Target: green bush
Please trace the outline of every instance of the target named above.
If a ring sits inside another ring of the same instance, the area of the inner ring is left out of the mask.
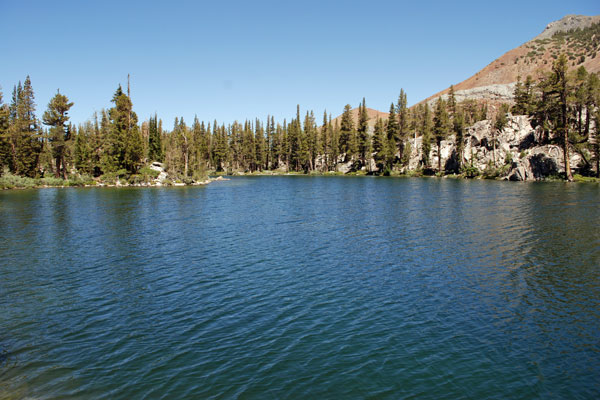
[[[133,174],[129,176],[126,178],[127,183],[134,185],[137,184],[140,184],[147,181],[147,180],[144,175],[138,174]]]
[[[151,180],[155,179],[159,176],[160,172],[153,169],[147,166],[141,168],[138,173],[143,176]]]
[[[100,180],[105,183],[108,184],[115,184],[117,180],[117,179],[121,180],[121,178],[126,178],[127,174],[127,170],[123,169],[120,169],[120,170],[112,172],[108,172],[100,176]]]
[[[49,176],[50,177],[46,177],[39,179],[39,185],[46,186],[55,187],[59,187],[68,185],[68,182],[60,178]]]
[[[37,187],[36,180],[32,178],[22,177],[17,175],[13,175],[13,174],[9,172],[5,172],[0,178],[0,189],[26,188],[32,188]]]
[[[464,176],[468,178],[472,178],[476,177],[480,175],[480,172],[477,167],[473,166],[464,166],[462,170],[462,174],[464,174]]]

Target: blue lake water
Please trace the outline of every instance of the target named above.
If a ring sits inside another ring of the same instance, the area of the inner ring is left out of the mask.
[[[463,180],[324,177],[240,177],[202,187],[45,189],[0,192],[0,398],[70,399],[281,398],[598,398],[600,394],[600,186],[592,184],[526,183]]]

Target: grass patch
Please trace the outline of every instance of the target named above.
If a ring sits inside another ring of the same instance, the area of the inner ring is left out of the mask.
[[[573,177],[573,181],[575,182],[594,183],[600,183],[600,178],[583,176],[578,174],[575,174]]]

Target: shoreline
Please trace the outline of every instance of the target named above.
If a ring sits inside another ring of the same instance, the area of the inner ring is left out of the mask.
[[[31,184],[31,181],[21,186],[3,187],[0,190],[13,190],[36,189],[59,188],[130,188],[134,187],[145,188],[175,187],[198,186],[204,186],[216,181],[225,181],[230,180],[229,177],[280,177],[285,176],[290,177],[294,176],[301,177],[363,177],[386,178],[430,178],[464,180],[468,180],[511,181],[505,177],[486,177],[481,175],[472,177],[467,176],[463,174],[449,174],[440,176],[414,173],[412,174],[404,174],[396,173],[389,175],[381,175],[362,173],[351,173],[329,172],[325,173],[265,172],[246,173],[236,172],[231,174],[219,173],[201,181],[193,181],[192,183],[176,182],[160,182],[156,181],[137,183],[106,183],[97,181],[93,184],[85,183],[74,183],[67,180],[65,185]],[[573,182],[566,182],[562,177],[549,177],[542,179],[522,182],[553,182],[576,183],[585,183],[600,184],[600,178],[590,177],[586,177],[579,175],[575,175]],[[33,178],[22,178],[29,180],[36,180]]]
[[[471,177],[464,174],[446,174],[444,175],[416,173],[393,173],[390,175],[383,175],[363,173],[352,173],[330,172],[324,173],[320,172],[316,173],[286,172],[255,172],[245,173],[235,172],[230,174],[221,174],[216,176],[246,177],[261,176],[289,176],[312,177],[364,177],[387,178],[430,178],[447,179],[470,180],[509,181],[508,182],[557,182],[574,183],[600,183],[600,178],[590,177],[575,174],[573,182],[567,182],[562,176],[551,176],[536,180],[518,181],[512,181],[506,177],[488,177],[481,175]]]
[[[35,184],[21,186],[7,187],[0,188],[0,190],[15,190],[38,189],[61,188],[134,188],[132,187],[147,188],[174,187],[195,186],[204,186],[216,181],[225,181],[230,179],[221,176],[217,176],[215,177],[210,177],[202,181],[195,181],[191,183],[175,182],[154,182],[132,183],[107,183],[99,182],[92,184],[83,183],[81,184],[77,183],[69,184],[70,183],[67,179],[66,185],[51,185],[43,184],[39,185]],[[31,180],[35,178],[27,178]]]

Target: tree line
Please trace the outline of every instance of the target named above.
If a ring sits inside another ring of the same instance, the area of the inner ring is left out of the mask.
[[[389,118],[378,118],[371,128],[365,98],[358,106],[358,118],[354,119],[351,106],[346,105],[340,118],[333,119],[325,110],[321,123],[317,123],[313,110],[302,115],[298,105],[295,117],[288,121],[276,122],[271,115],[264,121],[258,119],[228,124],[200,121],[196,116],[190,125],[181,118],[176,118],[171,131],[164,129],[162,120],[155,114],[140,124],[129,95],[119,85],[112,98],[113,107],[98,112],[89,120],[77,126],[70,123],[68,112],[74,103],[59,90],[49,103],[40,121],[35,115],[36,105],[31,81],[28,76],[23,84],[19,83],[14,87],[10,104],[4,104],[0,93],[0,171],[28,177],[54,176],[66,179],[73,173],[99,177],[107,174],[136,175],[146,165],[155,161],[165,163],[170,173],[185,179],[194,179],[205,175],[207,171],[260,171],[279,170],[309,173],[335,171],[341,163],[348,164],[351,170],[389,171],[407,166],[411,150],[410,138],[422,133],[425,148],[422,165],[429,168],[431,141],[435,140],[439,143],[452,129],[460,136],[465,125],[486,118],[487,110],[485,106],[479,106],[472,100],[457,105],[452,96],[447,105],[442,101],[434,111],[426,103],[409,110],[405,91],[401,89],[398,101],[391,104]],[[449,107],[456,123],[450,128],[440,128],[448,118],[437,114]]]
[[[513,114],[527,115],[531,117],[532,126],[540,132],[539,141],[543,144],[556,144],[561,146],[563,151],[565,170],[565,180],[573,180],[572,167],[570,163],[569,155],[573,151],[577,152],[582,158],[584,165],[580,167],[580,172],[591,176],[595,169],[596,176],[600,178],[600,143],[597,136],[597,128],[600,124],[600,80],[597,73],[589,73],[583,65],[569,72],[567,58],[563,53],[553,64],[551,72],[542,75],[535,80],[529,75],[523,83],[519,78],[516,84],[514,95],[515,104],[512,108]],[[497,125],[502,126],[502,121]]]
[[[68,113],[73,104],[67,96],[58,91],[48,104],[40,121],[35,115],[36,106],[31,81],[28,76],[24,82],[15,85],[10,103],[5,105],[0,91],[0,171],[28,177],[54,176],[66,179],[72,174],[81,174],[92,177],[115,176],[135,177],[146,172],[148,163],[160,162],[165,164],[170,174],[185,180],[201,179],[210,171],[224,172],[243,171],[248,172],[278,170],[309,173],[335,171],[344,163],[347,170],[382,174],[408,170],[413,146],[421,136],[421,147],[415,150],[419,156],[418,169],[444,173],[448,164],[442,167],[442,157],[437,156],[437,165],[432,165],[433,155],[440,154],[442,141],[454,136],[456,144],[451,172],[464,172],[464,152],[466,129],[474,123],[488,118],[488,107],[473,100],[456,101],[453,88],[431,106],[425,101],[409,109],[405,92],[401,89],[398,99],[390,105],[388,119],[377,118],[371,124],[365,99],[358,105],[358,117],[353,119],[352,108],[348,103],[339,118],[334,119],[325,111],[319,124],[312,110],[302,114],[299,105],[294,118],[277,123],[271,115],[263,121],[258,119],[227,124],[201,121],[196,116],[190,125],[181,118],[176,118],[172,130],[166,130],[156,114],[140,124],[129,94],[119,86],[112,97],[112,108],[95,113],[90,120],[76,126],[69,121]],[[541,130],[543,143],[560,143],[567,155],[572,148],[581,153],[589,171],[598,170],[599,151],[594,132],[599,120],[600,89],[597,75],[588,73],[583,66],[574,72],[568,72],[566,58],[562,56],[555,61],[551,72],[535,81],[530,77],[516,83],[514,107],[503,105],[494,118],[494,133],[502,132],[507,123],[508,113],[531,115],[533,126]],[[573,179],[568,157],[565,157],[567,179]]]

